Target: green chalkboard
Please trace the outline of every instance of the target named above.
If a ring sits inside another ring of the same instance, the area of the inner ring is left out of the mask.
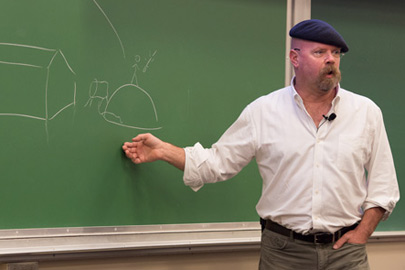
[[[258,221],[255,205],[260,193],[261,181],[254,162],[232,180],[214,185],[208,185],[196,194],[183,185],[181,172],[162,162],[135,166],[122,155],[121,144],[141,132],[151,132],[165,140],[180,146],[187,146],[199,141],[207,147],[214,143],[248,103],[258,97],[283,86],[285,41],[286,4],[284,0],[88,0],[1,0],[0,19],[0,207],[1,214],[0,229],[136,225],[178,223]]]
[[[405,25],[405,2],[393,0],[380,1],[376,0],[366,0],[356,1],[344,0],[339,2],[319,0],[312,0],[312,17],[327,21],[334,26],[344,37],[350,48],[349,52],[341,61],[342,79],[342,87],[369,97],[379,105],[383,112],[385,123],[393,154],[399,183],[402,195],[405,191],[405,184],[404,180],[405,172],[405,145],[403,141],[405,134],[405,122],[403,118],[405,114],[403,103],[405,95],[403,89],[403,63],[404,57],[401,52],[405,39],[404,29]],[[392,215],[387,221],[380,223],[378,230],[389,231],[405,230],[405,200],[400,200]]]

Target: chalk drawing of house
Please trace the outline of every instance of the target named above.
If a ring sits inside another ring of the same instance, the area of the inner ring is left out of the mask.
[[[54,119],[61,113],[67,109],[76,105],[76,87],[75,74],[61,50],[40,47],[28,45],[8,43],[0,43],[0,113],[0,117],[24,117],[45,122],[45,128],[48,129],[48,122]]]

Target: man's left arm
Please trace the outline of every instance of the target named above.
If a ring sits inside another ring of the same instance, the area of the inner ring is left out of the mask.
[[[345,234],[334,244],[333,248],[338,249],[346,243],[359,244],[365,244],[369,238],[376,228],[378,224],[381,220],[386,210],[380,207],[373,207],[375,208],[370,208],[366,210],[360,223],[354,230],[350,231]]]
[[[373,128],[372,138],[373,138],[370,148],[370,155],[365,167],[368,173],[367,197],[363,205],[364,214],[360,223],[355,230],[349,231],[338,240],[333,247],[335,249],[342,247],[345,243],[360,244],[365,244],[374,231],[381,220],[386,220],[394,208],[396,203],[399,199],[399,189],[392,155],[387,134],[385,128],[381,111],[376,105],[369,108],[370,114],[367,120]]]

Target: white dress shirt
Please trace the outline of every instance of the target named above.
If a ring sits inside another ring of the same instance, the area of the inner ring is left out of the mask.
[[[332,121],[323,120],[317,128],[305,108],[302,100],[292,85],[259,98],[247,106],[236,121],[211,148],[205,149],[198,143],[192,147],[185,148],[186,160],[184,175],[184,183],[196,191],[206,183],[210,183],[227,180],[235,175],[255,157],[263,181],[262,194],[256,206],[258,214],[264,219],[269,219],[295,231],[300,233],[325,232],[334,232],[345,226],[349,226],[361,220],[364,210],[379,206],[386,210],[384,219],[388,217],[399,198],[399,190],[392,156],[380,109],[370,99],[339,88],[328,115],[334,113],[338,116]]]

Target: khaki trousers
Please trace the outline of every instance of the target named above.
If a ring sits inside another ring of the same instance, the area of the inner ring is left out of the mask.
[[[262,234],[261,250],[261,254],[259,266],[259,270],[347,270],[370,270],[367,257],[365,245],[356,245],[347,243],[338,250],[332,248],[333,244],[318,244],[292,239],[286,236],[281,235],[265,229]]]

